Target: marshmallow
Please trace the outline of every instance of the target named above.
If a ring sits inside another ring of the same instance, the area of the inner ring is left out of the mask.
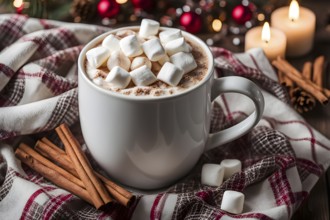
[[[201,183],[205,185],[214,186],[219,186],[223,183],[224,168],[222,167],[218,164],[204,164],[202,168],[201,179]]]
[[[86,52],[86,57],[90,65],[94,67],[94,68],[98,68],[99,67],[107,60],[110,55],[110,51],[106,48],[102,47],[96,47]]]
[[[135,85],[140,86],[146,86],[151,84],[158,80],[157,79],[151,70],[145,65],[142,66],[130,72],[130,74]]]
[[[101,86],[103,85],[103,81],[102,77],[97,77],[93,79],[93,81],[96,85]]]
[[[126,56],[130,57],[134,57],[139,55],[143,53],[143,51],[136,35],[130,35],[121,39],[119,43],[122,51]]]
[[[167,62],[162,66],[162,67],[160,71],[157,76],[158,79],[172,86],[177,86],[180,81],[181,80],[184,73],[183,74],[183,70],[180,69],[171,63]]]
[[[152,64],[148,58],[144,57],[140,56],[142,57],[135,57],[132,61],[130,69],[133,70],[138,68],[139,67],[144,66],[142,65],[147,65],[147,66],[150,70],[152,66]]]
[[[121,37],[119,38],[123,38],[130,35],[134,35],[136,33],[132,30],[128,30],[127,29],[123,30],[116,32],[116,36]]]
[[[165,49],[166,53],[170,56],[179,52],[191,52],[191,48],[186,42],[184,38],[182,38],[184,37],[173,40],[169,42],[165,45]]]
[[[159,22],[149,19],[143,19],[141,23],[140,29],[139,32],[139,36],[146,38],[150,36],[155,35],[157,34],[160,26]]]
[[[137,36],[139,43],[142,44],[148,40],[149,39],[147,39]]]
[[[119,66],[127,71],[128,71],[131,65],[131,62],[129,58],[124,55],[121,51],[116,51],[114,52],[113,52],[107,62],[107,66],[109,70],[113,70],[111,69],[115,67],[115,66]]]
[[[165,45],[169,42],[176,39],[181,38],[182,36],[181,30],[177,29],[171,29],[164,31],[160,32],[159,37],[162,44]]]
[[[113,34],[111,34],[105,38],[102,42],[102,46],[109,49],[112,52],[120,50],[119,41]]]
[[[179,68],[180,68],[185,72],[183,73],[187,73],[191,71],[197,67],[197,65],[193,56],[191,53],[180,52],[171,56],[170,59],[171,63],[172,63]]]
[[[105,81],[112,84],[118,88],[126,88],[130,82],[131,78],[130,74],[124,69],[118,66],[115,66],[110,72],[106,78]]]
[[[170,61],[170,60],[169,56],[165,54],[162,58],[158,60],[158,62],[160,65],[164,65],[165,63]]]
[[[234,159],[224,159],[226,160],[222,160],[220,164],[223,168],[224,166],[224,178],[227,179],[233,175],[234,173],[242,171],[241,170],[242,165],[240,160]]]
[[[154,39],[152,39],[147,41],[142,44],[143,50],[146,55],[149,59],[149,60],[153,61],[157,61],[163,57],[164,55],[165,57],[165,52],[163,47],[160,42],[158,38]]]
[[[158,37],[156,36],[150,36],[145,39],[149,40],[154,39],[158,39]]]
[[[228,190],[224,192],[221,204],[221,209],[227,212],[235,214],[241,214],[243,210],[244,201],[245,197],[243,193],[235,191]]]

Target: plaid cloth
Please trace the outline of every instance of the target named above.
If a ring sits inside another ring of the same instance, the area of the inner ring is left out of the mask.
[[[97,210],[77,197],[54,185],[15,159],[13,152],[18,143],[22,141],[33,143],[42,136],[47,136],[56,143],[56,136],[53,129],[61,123],[68,123],[77,137],[81,137],[79,122],[77,99],[77,71],[76,60],[83,45],[96,36],[108,30],[98,26],[64,23],[47,20],[40,20],[18,15],[0,15],[0,22],[0,158],[0,219],[178,219],[289,219],[308,195],[310,191],[323,172],[328,168],[330,159],[330,141],[310,126],[289,106],[286,92],[277,82],[277,78],[271,66],[261,51],[257,49],[245,54],[234,54],[222,48],[211,48],[214,54],[218,77],[226,75],[238,75],[251,79],[262,88],[266,104],[263,118],[253,130],[241,138],[204,154],[197,165],[185,179],[163,191],[141,196],[129,209],[114,203],[101,210]],[[227,127],[241,120],[253,111],[253,105],[246,97],[236,94],[224,94],[217,98],[213,106],[211,126],[211,133]],[[242,162],[244,169],[227,180],[219,187],[211,187],[200,184],[201,167],[205,163],[219,163],[226,158],[239,158]],[[246,198],[243,213],[239,215],[232,215],[221,210],[220,205],[224,191],[229,189],[243,192]]]

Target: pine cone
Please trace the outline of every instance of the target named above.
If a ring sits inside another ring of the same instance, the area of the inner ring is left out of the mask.
[[[91,21],[91,19],[95,18],[96,10],[97,5],[96,0],[74,0],[71,7],[70,12],[75,22],[90,21]]]
[[[290,92],[291,102],[294,108],[300,113],[307,112],[311,110],[315,107],[316,101],[314,97],[305,91],[298,87],[296,87],[291,89],[290,88]]]

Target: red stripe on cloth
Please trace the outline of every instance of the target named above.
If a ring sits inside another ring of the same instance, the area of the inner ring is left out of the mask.
[[[41,81],[40,83],[42,83],[52,92],[54,96],[61,94],[69,90],[77,87],[78,83],[61,77],[51,72],[46,69],[41,69],[39,72],[29,73],[22,71],[20,71],[18,78],[23,78],[26,80],[34,79],[36,80],[37,79]]]
[[[321,176],[324,170],[321,166],[309,160],[301,158],[297,158],[296,160],[297,166],[298,172],[299,170],[299,175],[302,181],[303,181],[311,174],[318,175],[316,176]]]
[[[221,219],[222,217],[226,215],[231,217],[232,218],[237,219],[252,218],[260,220],[273,220],[273,219],[264,214],[260,213],[256,213],[240,214],[236,214],[236,215],[228,213],[224,211],[219,211],[221,212],[217,213],[214,219],[217,220]]]
[[[11,131],[1,130],[0,128],[0,140],[4,140],[9,138],[11,137],[18,136],[19,134],[19,132]]]
[[[50,27],[50,26],[47,22],[46,20],[42,19],[39,20],[39,21],[41,25],[42,25],[44,29],[49,29]]]
[[[15,15],[6,17],[6,19],[0,22],[0,51],[5,48],[9,45],[13,43],[18,39],[24,35],[26,33],[23,27],[26,22],[28,18],[27,16],[23,15],[19,15]]]
[[[158,210],[157,208],[164,194],[158,194],[155,199],[151,209],[150,216],[150,220],[160,220],[161,216],[161,212],[157,211]]]
[[[256,61],[255,57],[251,54],[249,54],[250,57],[256,68],[257,69],[260,71],[261,71],[261,69]]]
[[[73,195],[71,194],[66,194],[68,195],[63,195],[57,196],[49,200],[47,203],[43,213],[43,219],[47,220],[51,218],[58,209],[58,208],[62,206],[62,204],[66,202],[70,199],[71,199]]]
[[[278,206],[285,205],[286,205],[289,216],[291,215],[291,211],[290,207],[297,202],[296,199],[293,194],[290,183],[289,182],[286,174],[286,170],[294,166],[295,165],[294,160],[295,159],[290,157],[288,158],[281,158],[277,157],[276,162],[281,168],[268,178],[268,180],[271,186],[271,188],[273,192],[276,203]]]
[[[15,75],[15,71],[14,71],[9,67],[1,63],[0,64],[0,73],[2,73],[9,78],[10,78]]]
[[[51,190],[55,188],[51,186],[48,187],[45,187],[38,190],[33,193],[30,197],[26,203],[24,208],[23,211],[23,212],[20,219],[22,220],[27,219],[28,219],[29,211],[30,208],[35,200],[41,193],[45,193],[45,191],[47,191],[51,189]]]
[[[225,95],[221,95],[221,97],[223,101],[227,114],[228,120],[232,123],[233,123],[233,119],[229,106],[227,101]]]
[[[316,140],[315,135],[312,129],[308,123],[304,121],[296,120],[283,121],[277,120],[273,118],[268,118],[269,121],[271,121],[271,123],[284,125],[291,124],[295,124],[295,123],[303,125],[308,131],[310,135],[310,137],[300,138],[292,138],[288,136],[285,136],[291,141],[310,141],[311,146],[311,150],[312,158],[317,164],[318,162],[316,155],[316,145],[317,145],[325,149],[330,150],[330,146],[327,146],[319,141],[320,140]]]

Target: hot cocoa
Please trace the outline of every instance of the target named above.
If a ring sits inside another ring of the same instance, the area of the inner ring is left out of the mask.
[[[129,29],[119,31],[104,38],[102,42],[91,49],[86,54],[85,69],[90,79],[97,85],[108,90],[126,95],[135,96],[165,96],[180,93],[198,84],[205,76],[208,70],[207,61],[207,57],[201,48],[195,43],[185,38],[180,29],[161,29],[158,22],[144,18],[139,29]]]

